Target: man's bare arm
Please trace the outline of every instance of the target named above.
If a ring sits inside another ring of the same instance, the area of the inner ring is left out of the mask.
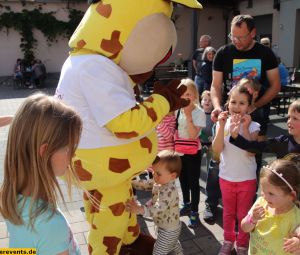
[[[214,108],[221,108],[222,94],[223,75],[223,72],[215,71],[213,71],[213,76],[211,88],[211,97]]]

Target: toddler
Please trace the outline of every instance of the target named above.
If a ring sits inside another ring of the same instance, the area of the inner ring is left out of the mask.
[[[134,213],[152,217],[156,226],[158,227],[157,239],[154,246],[153,255],[166,255],[173,251],[176,254],[183,254],[181,246],[178,240],[181,229],[181,223],[179,217],[179,198],[175,182],[176,178],[180,175],[181,165],[180,157],[175,152],[165,150],[163,151],[159,152],[157,157],[153,163],[153,179],[147,181],[141,180],[136,180],[132,181],[132,184],[135,189],[142,190],[152,190],[152,199],[143,206],[138,205],[135,200],[127,201],[126,206],[127,211]]]
[[[242,220],[241,227],[246,232],[250,232],[250,254],[272,254],[277,255],[300,254],[300,233],[299,229],[300,219],[300,209],[296,207],[295,202],[299,193],[300,179],[299,170],[295,164],[288,160],[276,160],[269,166],[263,167],[260,178],[261,196],[257,200],[250,210],[247,216]]]

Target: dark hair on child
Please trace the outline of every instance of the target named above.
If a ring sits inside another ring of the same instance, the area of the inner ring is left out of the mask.
[[[296,112],[300,113],[300,99],[298,99],[296,100],[290,104],[289,109],[289,111]]]
[[[167,166],[167,170],[171,173],[176,173],[177,177],[180,175],[182,166],[181,161],[179,154],[173,151],[167,150],[163,150],[159,152],[153,163],[153,165],[157,164],[158,163],[166,164]]]
[[[287,194],[291,193],[291,189],[282,179],[283,178],[292,186],[293,190],[295,190],[297,194],[297,196],[299,195],[300,187],[300,179],[299,164],[296,162],[298,161],[300,162],[300,155],[297,156],[299,157],[297,160],[295,157],[288,159],[290,160],[284,159],[278,159],[273,161],[270,166],[261,168],[264,171],[261,171],[260,176],[260,180],[267,178],[268,181],[273,185],[278,187],[284,191]],[[280,178],[277,174],[282,175],[282,178]],[[275,173],[273,171],[276,171],[277,173],[278,174]],[[274,169],[273,170],[272,172],[270,169]]]
[[[230,97],[234,92],[237,92],[242,94],[245,94],[247,97],[248,104],[251,105],[252,103],[253,96],[251,92],[250,91],[247,86],[238,84],[238,85],[235,86],[230,90],[228,100],[229,103]]]
[[[249,78],[242,78],[238,83],[238,85],[247,86],[245,87],[250,88],[250,91],[249,91],[251,94],[251,89],[255,90],[253,91],[255,92],[259,92],[261,88],[261,84],[257,79]]]

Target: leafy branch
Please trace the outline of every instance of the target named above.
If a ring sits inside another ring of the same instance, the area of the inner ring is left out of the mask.
[[[20,47],[24,55],[24,59],[28,64],[34,59],[34,50],[37,45],[37,41],[33,35],[33,29],[35,28],[40,30],[44,35],[50,45],[60,36],[67,38],[70,37],[82,18],[84,13],[81,11],[74,9],[68,9],[69,13],[69,21],[64,21],[58,20],[54,17],[55,12],[41,12],[42,8],[41,6],[32,10],[23,9],[22,12],[12,12],[9,6],[4,6],[0,5],[0,8],[6,10],[0,14],[0,30],[7,29],[7,31],[10,29],[14,29],[20,33],[21,37]]]

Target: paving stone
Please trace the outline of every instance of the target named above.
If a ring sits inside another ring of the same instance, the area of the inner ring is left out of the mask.
[[[187,255],[196,254],[200,254],[201,250],[200,249],[193,240],[185,240],[187,241],[182,241],[181,244],[184,251],[184,254]]]
[[[74,233],[72,234],[78,233],[85,232],[83,231],[88,231],[89,229],[89,223],[88,225],[87,221],[82,221],[84,222],[80,222],[72,223],[70,224],[72,232]]]
[[[88,248],[87,244],[83,244],[85,245],[80,245],[80,247],[81,255],[89,255]]]
[[[193,240],[197,245],[203,252],[203,253],[208,255],[217,254],[221,246],[220,242],[212,235],[207,235],[209,236],[204,236],[197,238],[193,239]]]

